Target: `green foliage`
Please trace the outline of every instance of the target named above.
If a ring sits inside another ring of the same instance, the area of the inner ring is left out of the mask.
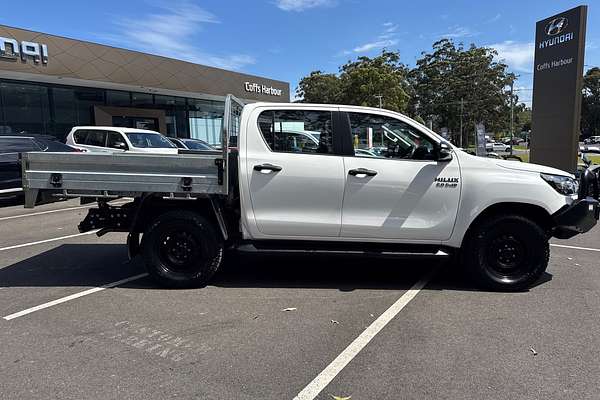
[[[380,55],[374,58],[364,57],[359,57],[357,61],[347,63],[340,68],[341,103],[355,105],[375,107],[379,106],[379,100],[375,95],[382,95],[382,106],[387,109],[400,112],[404,111],[408,102],[408,96],[406,92],[408,70],[400,61],[400,55],[396,52],[383,51]]]
[[[483,121],[487,131],[493,132],[506,131],[510,123],[510,94],[506,87],[516,78],[513,74],[507,72],[507,65],[495,61],[496,51],[490,48],[472,45],[465,49],[462,44],[456,45],[451,40],[443,39],[433,44],[432,53],[423,53],[421,58],[417,61],[417,67],[411,71],[411,81],[416,95],[410,100],[414,103],[413,107],[418,114],[433,121],[435,130],[446,126],[454,135],[455,142],[461,143],[460,134],[461,111],[463,124],[463,146],[467,145],[467,138],[472,138],[475,124]],[[513,101],[519,100],[514,96]]]
[[[360,57],[355,61],[350,61],[341,67],[339,75],[331,74],[325,74],[321,71],[314,71],[308,76],[301,79],[296,94],[301,97],[303,102],[314,103],[334,103],[378,107],[380,102],[376,95],[382,95],[382,104],[384,108],[400,112],[404,111],[408,102],[408,97],[406,90],[408,83],[406,78],[408,69],[399,60],[399,53],[383,51],[379,56],[373,58],[365,57]]]
[[[313,71],[309,76],[302,78],[296,91],[297,96],[302,98],[304,102],[311,103],[315,103],[332,104],[339,103],[340,97],[340,79],[334,74],[326,74],[321,71]]]
[[[588,70],[584,76],[583,87],[582,107],[581,128],[582,131],[585,136],[593,136],[600,135],[600,68],[595,67]]]
[[[520,104],[515,94],[512,99],[507,87],[517,78],[508,72],[505,64],[495,61],[497,54],[495,50],[485,47],[456,45],[452,40],[444,39],[433,44],[431,52],[424,52],[412,70],[401,63],[399,53],[385,50],[374,58],[360,57],[341,66],[338,74],[326,74],[321,71],[315,71],[300,81],[296,94],[305,102],[316,103],[334,103],[378,107],[381,94],[383,108],[401,112],[412,116],[425,125],[431,120],[436,131],[445,126],[453,134],[455,143],[462,143],[465,147],[474,136],[475,123],[484,122],[487,131],[508,135],[511,99],[515,105],[515,133],[530,126],[530,111]],[[459,137],[461,112],[463,125],[462,142]]]

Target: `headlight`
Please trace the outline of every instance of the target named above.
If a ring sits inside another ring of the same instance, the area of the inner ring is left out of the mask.
[[[573,195],[578,193],[579,185],[578,181],[570,177],[558,175],[553,175],[541,173],[541,177],[558,192],[564,195]]]

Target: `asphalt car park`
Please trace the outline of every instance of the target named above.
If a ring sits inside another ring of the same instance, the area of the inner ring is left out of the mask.
[[[436,398],[448,399],[467,398],[521,399],[540,398],[597,398],[600,388],[600,261],[600,228],[566,241],[553,240],[549,270],[538,284],[524,293],[498,293],[479,291],[467,284],[456,269],[443,264],[345,257],[256,256],[230,258],[213,283],[204,289],[172,290],[161,289],[145,276],[140,260],[128,261],[124,235],[111,233],[101,239],[92,234],[79,235],[76,226],[88,209],[73,200],[25,210],[20,205],[0,209],[0,332],[0,392],[2,398],[119,398],[286,399],[327,399],[332,395],[357,399]]]

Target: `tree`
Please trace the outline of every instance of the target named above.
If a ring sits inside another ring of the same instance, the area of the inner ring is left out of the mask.
[[[355,105],[376,107],[380,104],[377,96],[381,96],[381,103],[383,108],[400,112],[405,111],[409,99],[407,92],[408,83],[407,78],[408,70],[400,61],[400,56],[398,52],[384,51],[378,56],[373,58],[365,57],[359,57],[357,61],[349,62],[342,66],[340,70],[341,92],[342,103]]]
[[[321,71],[312,71],[310,75],[301,79],[296,92],[297,96],[303,99],[302,102],[313,103],[334,104],[339,102],[340,96],[340,79],[334,74],[326,74]]]
[[[373,58],[365,57],[360,57],[355,61],[350,61],[340,67],[339,75],[331,74],[326,74],[321,71],[314,71],[308,76],[301,79],[296,93],[304,102],[313,103],[337,103],[376,107],[380,104],[377,96],[381,95],[383,108],[398,111],[405,111],[409,99],[407,78],[408,70],[400,61],[400,55],[396,52],[383,51],[379,56]]]
[[[600,135],[600,68],[595,67],[588,70],[584,76],[583,84],[582,105],[581,128],[584,136],[595,136]]]
[[[453,134],[455,141],[467,147],[469,138],[473,137],[475,123],[483,122],[487,130],[492,132],[506,130],[510,123],[510,95],[505,88],[516,79],[514,75],[507,72],[507,65],[495,61],[497,54],[494,49],[472,45],[465,49],[462,44],[456,45],[450,39],[443,39],[434,43],[431,53],[422,53],[422,57],[417,62],[417,66],[409,75],[416,94],[412,99],[410,108],[414,109],[414,113],[434,122],[435,128],[447,127]],[[463,128],[462,137],[460,137],[461,119]],[[516,105],[518,98],[514,95],[513,100]]]

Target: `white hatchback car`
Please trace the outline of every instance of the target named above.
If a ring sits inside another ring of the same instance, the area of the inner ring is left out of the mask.
[[[85,151],[96,152],[131,152],[161,154],[178,154],[178,149],[168,138],[157,132],[149,130],[115,127],[89,126],[78,126],[72,128],[66,139],[66,143],[71,146]]]

